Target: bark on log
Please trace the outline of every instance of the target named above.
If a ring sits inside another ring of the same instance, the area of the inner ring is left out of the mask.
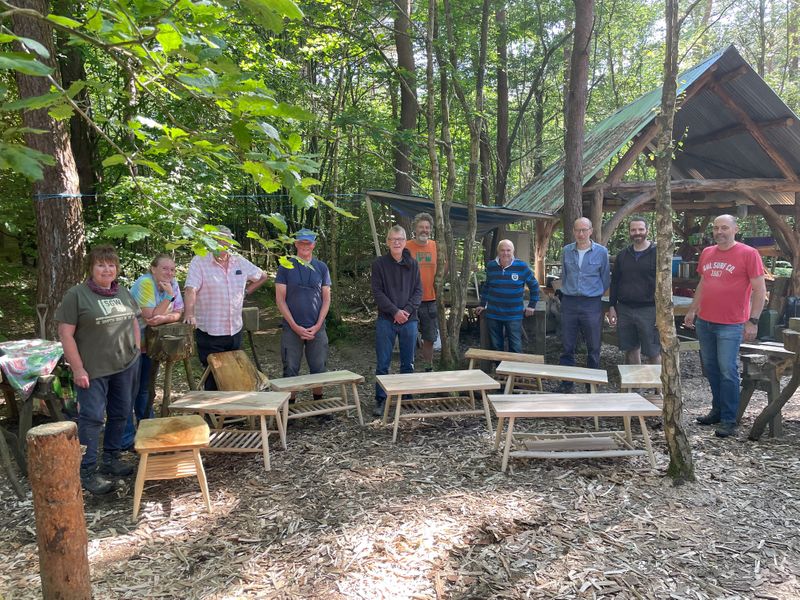
[[[33,496],[43,599],[91,599],[91,588],[88,555],[88,543],[79,473],[81,457],[76,425],[72,422],[58,422],[41,425],[30,430],[27,435],[29,475]]]

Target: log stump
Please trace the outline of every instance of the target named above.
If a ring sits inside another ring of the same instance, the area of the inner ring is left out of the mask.
[[[88,540],[85,522],[83,499],[79,475],[81,456],[76,424],[72,422],[56,422],[38,426],[29,430],[27,434],[28,464],[28,478],[32,487],[43,599],[91,599],[91,588],[88,555]]]

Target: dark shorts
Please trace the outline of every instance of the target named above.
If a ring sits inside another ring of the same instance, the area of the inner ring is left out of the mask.
[[[282,327],[281,346],[281,353],[283,368],[283,377],[293,377],[299,375],[302,358],[304,354],[311,374],[327,372],[326,366],[329,344],[325,326],[320,329],[313,340],[302,340],[285,322]]]
[[[423,340],[429,342],[435,342],[438,334],[438,316],[436,299],[432,301],[426,301],[422,302],[418,310],[419,328]]]
[[[619,303],[616,307],[618,322],[617,326],[620,350],[630,351],[640,347],[643,355],[649,358],[659,356],[661,352],[660,339],[656,326],[656,306],[638,307],[631,307]]]

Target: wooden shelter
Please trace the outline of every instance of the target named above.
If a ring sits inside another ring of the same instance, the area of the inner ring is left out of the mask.
[[[728,213],[740,216],[762,214],[771,228],[777,245],[775,252],[792,258],[793,265],[800,261],[800,235],[786,220],[787,214],[800,224],[800,213],[795,195],[800,191],[800,125],[797,117],[742,57],[733,46],[729,46],[678,77],[678,106],[674,126],[676,150],[672,168],[672,193],[674,210],[683,214],[683,223],[677,230],[687,238],[692,232],[702,232],[713,215]],[[617,227],[634,212],[655,210],[655,181],[622,181],[639,158],[654,151],[658,129],[655,117],[660,106],[661,92],[659,87],[619,110],[597,125],[586,135],[584,151],[584,213],[593,219],[596,240],[606,244]],[[550,236],[558,222],[557,216],[563,206],[563,156],[528,185],[506,205],[514,211],[541,213],[550,217],[536,220],[536,278],[544,275],[544,258]],[[604,224],[603,213],[614,213]]]

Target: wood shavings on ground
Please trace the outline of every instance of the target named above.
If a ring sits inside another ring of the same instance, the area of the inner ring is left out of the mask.
[[[723,441],[692,421],[706,411],[710,396],[695,353],[684,353],[682,361],[686,422],[696,463],[697,483],[674,487],[665,474],[668,459],[662,431],[651,421],[658,468],[651,471],[645,458],[559,461],[512,460],[507,475],[499,471],[500,459],[480,417],[401,423],[398,444],[391,444],[391,431],[374,420],[361,429],[355,418],[339,415],[329,422],[311,419],[290,422],[286,452],[274,443],[271,472],[266,472],[258,455],[204,455],[214,513],[207,514],[195,479],[147,482],[139,521],[131,523],[132,479],[110,497],[85,500],[94,598],[310,598],[331,599],[602,598],[637,599],[798,598],[800,589],[800,402],[793,400],[784,411],[785,437],[748,443],[745,433],[766,400],[763,392],[756,393],[737,437]],[[0,480],[0,598],[39,598],[41,593],[31,499],[18,502],[4,478]],[[371,346],[332,347],[329,369],[346,368],[369,376],[359,392],[370,415],[374,364]],[[550,421],[525,424],[543,431],[591,426],[587,423]],[[276,337],[265,349],[271,375],[277,375]],[[622,357],[615,348],[603,347],[603,367],[613,367]],[[612,420],[602,420],[603,428],[619,428]]]

